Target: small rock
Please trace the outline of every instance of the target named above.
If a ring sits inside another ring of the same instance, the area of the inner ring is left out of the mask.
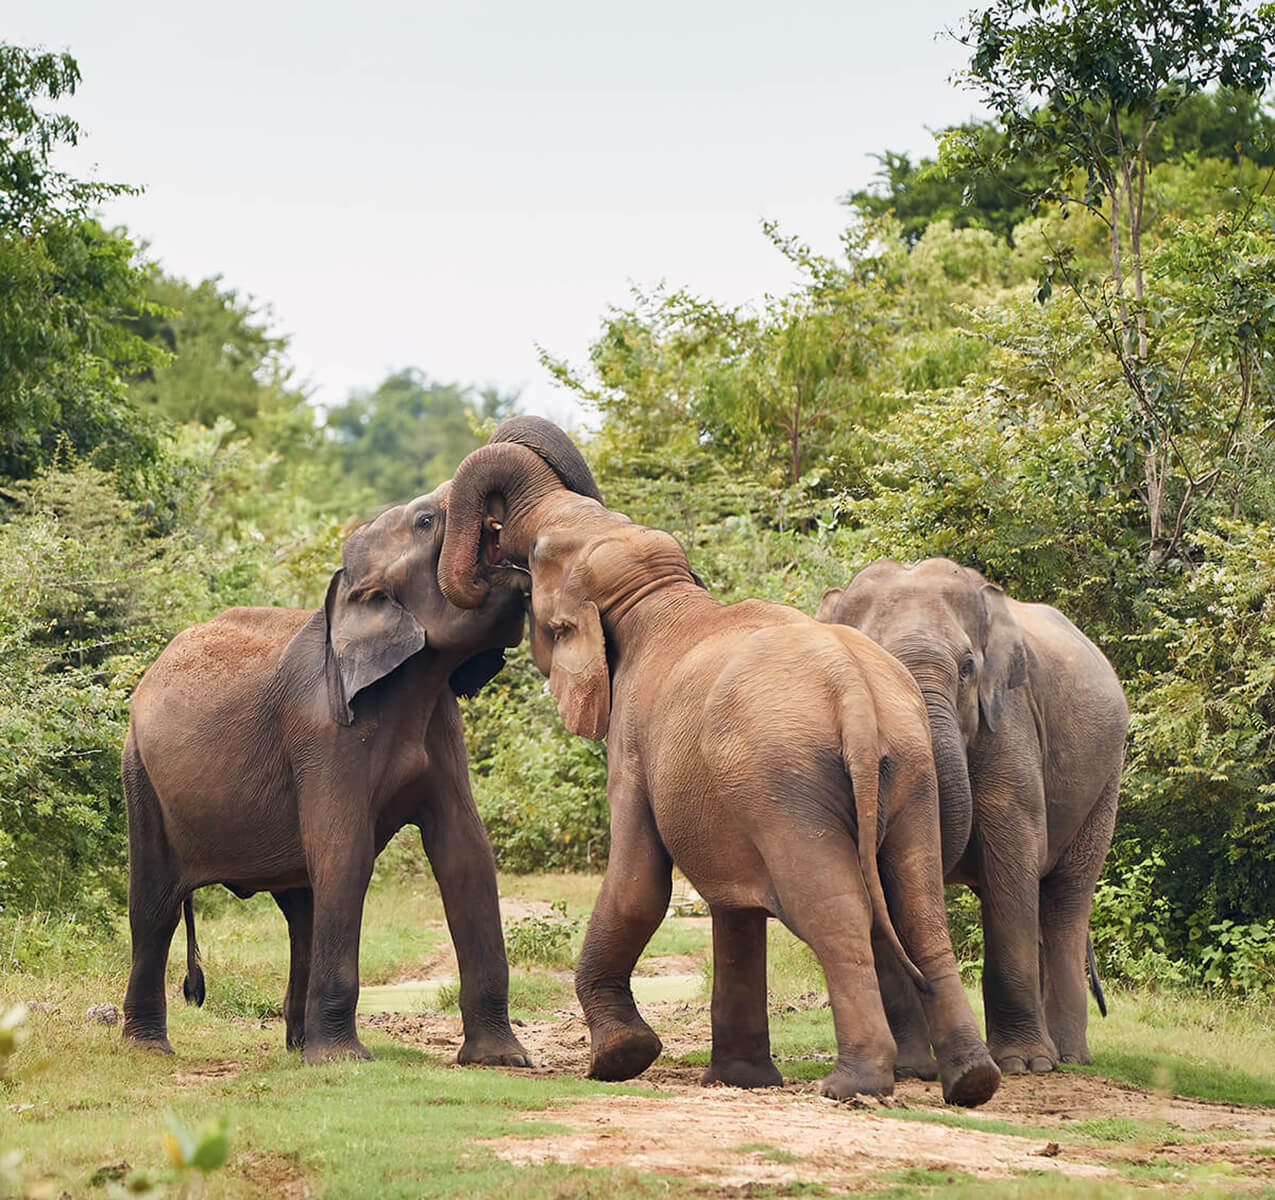
[[[49,1001],[27,1001],[26,1006],[29,1012],[34,1013],[50,1013],[54,1011],[54,1005]]]
[[[120,1008],[113,1003],[103,1003],[91,1007],[84,1013],[87,1020],[94,1021],[109,1026],[114,1026],[118,1024],[121,1018]]]

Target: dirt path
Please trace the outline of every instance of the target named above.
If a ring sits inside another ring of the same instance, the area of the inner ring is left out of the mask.
[[[803,1081],[758,1093],[699,1086],[700,1069],[670,1061],[708,1046],[706,1004],[665,1004],[645,1006],[665,1043],[665,1055],[632,1086],[651,1094],[559,1100],[548,1113],[529,1114],[528,1121],[551,1119],[571,1127],[568,1134],[504,1138],[491,1144],[501,1158],[520,1163],[562,1162],[664,1172],[722,1186],[779,1185],[802,1181],[842,1190],[883,1171],[918,1167],[990,1178],[1040,1170],[1078,1177],[1118,1176],[1123,1168],[1156,1164],[1168,1171],[1168,1181],[1194,1167],[1215,1165],[1235,1174],[1227,1187],[1268,1186],[1275,1174],[1275,1111],[1150,1094],[1095,1077],[1070,1074],[1008,1078],[990,1104],[960,1117],[943,1105],[937,1083],[902,1082],[887,1106],[841,1104],[818,1097],[816,1083]],[[584,1075],[588,1064],[588,1031],[579,1013],[563,1009],[549,1019],[524,1022],[516,1031],[546,1075]],[[459,1018],[376,1013],[362,1019],[398,1039],[450,1060],[461,1041]],[[956,1119],[975,1127],[943,1123]]]

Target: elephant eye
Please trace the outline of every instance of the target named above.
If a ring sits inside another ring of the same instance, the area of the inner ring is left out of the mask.
[[[974,675],[975,669],[975,662],[972,655],[967,655],[961,662],[959,670],[960,677],[963,681],[967,681]]]
[[[422,511],[416,515],[414,523],[416,528],[422,530],[430,528],[434,520],[434,514],[427,511]]]

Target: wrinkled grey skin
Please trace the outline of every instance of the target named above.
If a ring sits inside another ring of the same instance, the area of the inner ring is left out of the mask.
[[[122,766],[129,825],[129,909],[133,962],[124,1005],[124,1038],[145,1048],[168,1053],[164,975],[172,934],[184,906],[188,938],[187,1000],[204,999],[189,896],[198,887],[220,882],[241,896],[269,890],[287,919],[292,956],[285,1005],[287,1043],[308,1061],[369,1057],[355,1031],[359,938],[364,897],[376,855],[402,826],[416,824],[437,879],[458,958],[464,1040],[458,1061],[529,1067],[530,1059],[511,1031],[507,1011],[507,972],[492,851],[472,798],[456,695],[474,692],[500,669],[504,648],[522,640],[524,595],[518,587],[495,586],[483,608],[467,612],[448,604],[438,588],[436,570],[445,524],[446,483],[433,493],[388,510],[349,537],[323,606],[314,611],[277,608],[234,608],[175,637],[136,688]]]
[[[939,785],[944,874],[947,881],[967,884],[980,895],[985,939],[984,991],[988,1047],[1004,1073],[1051,1071],[1059,1062],[1088,1063],[1085,963],[1092,894],[1112,836],[1128,721],[1125,693],[1105,656],[1069,621],[1051,606],[1015,602],[973,570],[937,557],[910,566],[883,559],[860,571],[845,589],[828,589],[817,612],[820,620],[857,627],[900,660],[917,681],[926,702]],[[883,996],[899,1050],[895,1074],[932,1078],[935,1069],[913,990],[897,977],[888,956],[879,956]]]

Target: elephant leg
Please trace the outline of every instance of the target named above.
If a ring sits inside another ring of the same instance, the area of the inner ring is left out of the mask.
[[[919,1003],[934,1053],[946,1103],[975,1106],[989,1100],[999,1087],[1001,1073],[983,1041],[962,983],[948,932],[939,842],[937,785],[928,754],[913,762],[899,753],[883,804],[893,816],[877,857],[890,916],[905,951],[926,978],[927,989],[924,995],[902,971],[890,947],[882,947],[879,960],[893,960],[888,967],[899,973],[899,1005]],[[909,1025],[912,1055],[923,1042]],[[928,1055],[918,1063],[924,1069]]]
[[[123,1038],[143,1048],[162,1053],[174,1052],[167,1036],[165,978],[171,941],[179,919],[183,897],[170,862],[170,856],[163,830],[158,799],[143,766],[130,731],[123,754],[122,773],[129,820],[129,875],[128,904],[131,941],[131,966],[124,1002]]]
[[[273,893],[275,901],[287,920],[290,946],[290,966],[284,1004],[287,1049],[298,1049],[304,1048],[305,1015],[310,967],[314,911],[314,895],[309,887],[297,887]]]
[[[346,828],[339,837],[330,832],[306,838],[308,865],[313,892],[313,930],[310,971],[305,1006],[303,1062],[314,1063],[336,1058],[370,1059],[371,1055],[356,1036],[355,1018],[359,989],[358,967],[360,931],[365,894],[371,875],[374,856],[371,835],[366,831]]]
[[[842,1100],[858,1093],[888,1095],[893,1093],[896,1046],[888,1025],[875,974],[871,935],[873,915],[853,839],[845,831],[821,830],[822,835],[802,844],[800,853],[764,853],[785,923],[813,950],[825,974],[834,1021],[838,1052],[835,1068],[820,1084],[821,1094]]]
[[[1087,1039],[1088,1001],[1085,971],[1086,947],[1093,893],[1106,856],[1114,827],[1119,781],[1118,772],[1104,789],[1100,799],[1049,875],[1041,882],[1040,899],[1041,949],[1045,1010],[1049,1032],[1062,1062],[1084,1064],[1091,1062]]]
[[[636,788],[609,786],[611,802],[611,850],[600,893],[588,926],[575,977],[576,991],[591,1032],[590,1078],[622,1081],[644,1072],[663,1049],[659,1038],[638,1013],[631,990],[631,975],[637,959],[666,914],[671,890],[671,860],[658,834],[647,800]]]
[[[982,913],[984,929],[985,959],[982,983],[986,1013],[989,1050],[1004,1073],[1049,1072],[1056,1067],[1059,1054],[1047,1031],[1041,992],[1039,942],[1039,882],[1029,864],[1035,860],[1034,848],[1025,858],[1023,847],[1037,844],[1025,833],[1019,838],[1008,838],[1008,844],[1016,848],[1010,853],[996,852],[987,841],[982,846]]]
[[[938,1066],[932,1054],[925,1014],[916,986],[904,971],[893,949],[874,927],[873,946],[879,987],[888,1022],[897,1047],[894,1069],[895,1079],[916,1078],[929,1081],[938,1080]]]
[[[532,1060],[511,1029],[508,1011],[508,969],[499,909],[494,854],[470,793],[467,776],[454,779],[447,791],[438,791],[421,821],[422,842],[439,887],[458,962],[464,1042],[458,1054],[459,1063],[532,1067]]]
[[[701,1081],[705,1084],[719,1083],[746,1088],[782,1085],[782,1078],[771,1059],[768,1026],[766,960],[766,913],[762,910],[729,910],[715,907],[712,911],[713,945],[712,1044],[710,1064]]]

